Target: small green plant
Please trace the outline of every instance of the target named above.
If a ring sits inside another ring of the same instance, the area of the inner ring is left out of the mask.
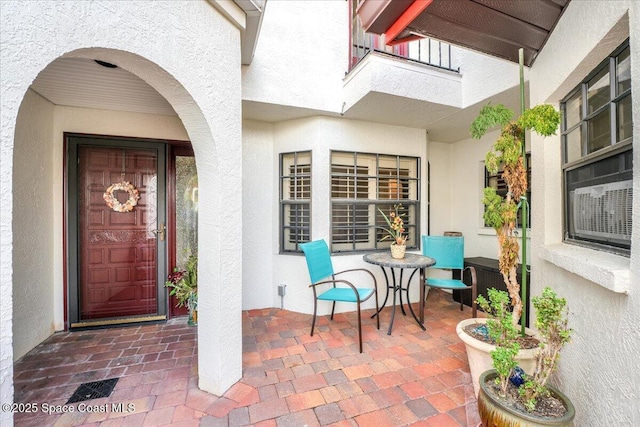
[[[556,371],[560,355],[560,351],[570,340],[572,330],[568,326],[568,313],[566,299],[558,297],[551,288],[546,287],[540,297],[535,297],[532,302],[537,315],[536,324],[541,340],[536,355],[536,366],[533,376],[526,381],[519,391],[520,395],[524,400],[525,407],[532,412],[539,397],[549,395],[546,385],[552,373]]]
[[[491,287],[488,291],[488,300],[481,295],[478,296],[476,301],[478,305],[489,317],[487,321],[487,326],[490,338],[495,341],[496,345],[503,345],[515,340],[518,335],[517,328],[513,326],[512,317],[512,313],[510,309],[510,300],[509,295],[505,292]]]
[[[528,411],[533,411],[539,398],[549,395],[546,385],[551,375],[556,369],[560,357],[559,353],[563,346],[570,341],[571,331],[568,327],[568,312],[565,298],[560,298],[550,287],[545,287],[541,296],[531,299],[536,313],[536,326],[539,337],[539,344],[535,357],[536,364],[533,375],[527,377],[518,392],[523,404]],[[490,288],[488,292],[488,300],[481,295],[477,297],[477,303],[489,316],[487,323],[489,337],[495,342],[496,348],[491,353],[494,368],[497,372],[496,382],[500,387],[500,395],[506,395],[509,381],[517,364],[515,359],[521,347],[517,341],[519,336],[518,330],[512,323],[512,315],[509,304],[509,295],[505,292]]]
[[[498,375],[495,381],[500,387],[500,392],[501,396],[506,396],[509,383],[508,381],[517,365],[515,358],[520,350],[519,344],[515,342],[511,342],[502,346],[498,346],[491,353],[494,368]]]
[[[187,261],[184,269],[175,268],[173,272],[169,274],[165,283],[165,286],[170,289],[169,296],[175,296],[177,300],[177,307],[181,307],[187,305],[197,304],[197,288],[198,284],[197,279],[197,268],[198,260],[196,256],[190,255]]]
[[[491,287],[488,291],[488,300],[481,295],[477,297],[476,302],[480,307],[489,317],[487,321],[487,325],[489,337],[495,342],[496,348],[490,353],[492,358],[494,368],[498,374],[496,381],[500,386],[502,396],[506,395],[509,379],[513,370],[517,365],[515,358],[520,350],[520,346],[517,341],[518,335],[518,330],[514,325],[512,319],[512,313],[510,309],[510,298],[508,293]]]

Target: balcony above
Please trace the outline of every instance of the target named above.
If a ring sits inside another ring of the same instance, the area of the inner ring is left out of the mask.
[[[460,64],[461,72],[427,64],[394,54],[372,50],[360,60],[344,78],[342,114],[345,118],[424,129],[429,133],[429,140],[450,143],[469,138],[469,126],[480,110],[489,100],[494,103],[502,103],[515,111],[519,106],[518,75],[517,65],[506,61],[457,47],[451,47],[451,63],[456,67]]]
[[[344,79],[344,116],[348,118],[372,121],[383,123],[413,127],[428,128],[430,124],[459,110],[462,106],[461,75],[455,72],[409,61],[406,59],[371,50],[351,71]]]
[[[362,0],[358,2],[357,11],[365,31],[376,34],[384,34],[388,46],[415,39],[416,35],[432,37],[518,63],[518,48],[524,48],[525,65],[531,65],[568,4],[570,0],[537,0],[515,1],[473,0],[459,0],[455,1],[435,0],[395,1],[385,0]]]

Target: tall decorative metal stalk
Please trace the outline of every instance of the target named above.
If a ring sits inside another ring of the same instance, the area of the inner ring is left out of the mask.
[[[521,335],[525,336],[525,326],[527,315],[527,294],[528,290],[527,283],[527,240],[528,213],[529,207],[528,201],[525,194],[525,199],[521,207],[522,241],[521,283],[521,298],[523,308],[521,314]],[[520,115],[522,116],[525,111],[525,93],[524,70],[524,57],[523,48],[519,49],[520,103]],[[522,139],[522,153],[524,169],[526,172],[528,169],[526,151],[526,136],[523,132]],[[528,182],[527,187],[531,184]]]

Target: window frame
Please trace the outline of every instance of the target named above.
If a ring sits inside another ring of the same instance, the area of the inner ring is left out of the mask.
[[[299,244],[311,241],[312,237],[312,194],[313,190],[312,183],[312,168],[313,158],[311,150],[305,150],[282,153],[279,154],[279,250],[280,254],[302,254]],[[308,225],[290,224],[286,219],[288,207],[296,207],[307,208],[308,216]],[[308,184],[303,183],[303,187],[308,185],[308,197],[300,197],[296,194],[285,198],[285,180],[294,180],[294,191],[295,193],[299,180],[308,180]],[[301,236],[306,230],[307,239],[290,241],[289,244],[293,243],[294,249],[287,248],[287,230],[293,231],[293,236]],[[293,168],[293,173],[286,174],[284,169],[286,166],[285,159],[289,156],[293,156],[292,163],[288,165]],[[298,159],[303,156],[308,156],[309,164],[299,164]],[[299,167],[308,167],[308,171],[298,171]]]
[[[338,150],[331,150],[329,158],[330,170],[329,198],[330,202],[330,245],[332,253],[344,254],[369,252],[389,248],[390,240],[380,242],[380,227],[385,221],[378,210],[380,206],[387,215],[394,204],[403,204],[403,209],[408,215],[405,224],[410,236],[415,236],[407,242],[407,249],[415,249],[419,248],[420,225],[421,170],[420,157],[403,155],[380,153],[372,153]],[[367,224],[352,221],[345,226],[337,225],[335,220],[336,210],[340,207],[345,207],[346,216],[353,215],[359,209],[361,213],[367,211]],[[351,179],[355,188],[344,197],[335,197],[336,180],[342,178]],[[351,240],[337,242],[335,236],[341,230],[350,230]],[[391,184],[393,180],[397,181],[395,198],[391,197],[390,184],[383,191],[381,183]],[[352,164],[342,164],[335,160],[338,156],[352,157]],[[366,192],[358,191],[358,182],[367,182]],[[358,156],[368,159],[368,169],[359,163]],[[344,174],[334,171],[340,167],[348,170]],[[392,158],[395,163],[394,167],[385,166]],[[366,240],[358,240],[358,236],[367,236]],[[354,169],[355,173],[349,175],[348,168]],[[410,163],[407,168],[403,168],[402,163]],[[415,176],[412,176],[412,169],[415,169]],[[390,198],[380,198],[385,195]],[[415,194],[415,199],[411,198]]]
[[[618,131],[620,124],[620,104],[627,99],[631,101],[632,91],[630,78],[629,86],[621,91],[619,90],[618,57],[630,48],[630,43],[628,38],[590,72],[583,81],[560,101],[562,115],[561,132],[562,193],[563,215],[563,242],[629,256],[631,248],[630,239],[628,246],[622,243],[615,242],[613,238],[589,238],[582,236],[577,236],[578,232],[570,228],[576,220],[572,214],[572,206],[571,191],[596,185],[633,180],[633,167],[624,169],[626,156],[633,156],[633,126],[631,126],[631,133],[628,137],[619,140]],[[605,69],[608,75],[609,100],[589,113],[589,83]],[[608,109],[608,144],[590,151],[590,125]],[[585,171],[590,167],[595,170],[606,161],[619,164],[615,172],[607,175],[593,175],[582,179],[576,184],[569,179],[570,175]],[[568,126],[567,104],[578,94],[580,105],[578,121]],[[569,141],[569,135],[579,129],[580,154],[575,159],[576,149],[572,150],[574,155],[570,156],[571,145]],[[589,186],[579,186],[580,183],[594,182]]]

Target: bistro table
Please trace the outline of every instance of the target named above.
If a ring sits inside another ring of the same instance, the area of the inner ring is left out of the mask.
[[[418,254],[406,253],[404,258],[400,259],[396,259],[392,257],[390,251],[385,251],[374,253],[366,254],[363,258],[365,262],[380,266],[383,272],[387,286],[387,290],[384,302],[377,312],[371,316],[372,318],[379,314],[385,306],[388,300],[390,290],[393,290],[393,305],[391,319],[387,335],[391,335],[395,315],[396,305],[396,294],[399,294],[400,301],[400,305],[403,315],[406,315],[402,302],[402,291],[406,293],[407,304],[411,313],[418,324],[423,330],[427,330],[424,326],[424,308],[425,268],[432,266],[436,263],[435,259]],[[420,318],[417,317],[410,303],[409,296],[409,289],[411,280],[417,271],[419,271],[420,281],[420,297],[419,308]],[[406,287],[402,287],[403,274],[405,269],[414,269],[406,283]],[[386,269],[390,270],[392,279],[391,283]],[[395,269],[400,269],[399,276],[397,279]]]

